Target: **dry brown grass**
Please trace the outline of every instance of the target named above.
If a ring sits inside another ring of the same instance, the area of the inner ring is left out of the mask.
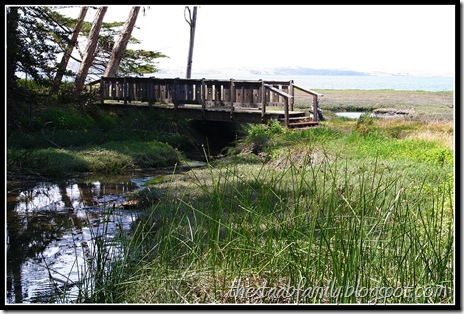
[[[450,149],[454,149],[454,124],[450,121],[430,121],[426,122],[422,121],[416,121],[400,119],[376,119],[375,125],[383,129],[391,130],[396,129],[401,131],[397,134],[397,138],[408,139],[417,139],[437,142]]]
[[[424,124],[421,129],[414,131],[405,138],[418,139],[438,142],[450,149],[454,150],[455,143],[454,126],[452,122],[429,122],[431,123]]]
[[[319,90],[317,91],[325,95],[321,99],[321,105],[325,104],[370,105],[375,105],[379,108],[394,106],[400,104],[404,106],[412,106],[412,107],[429,105],[450,107],[453,105],[454,97],[453,93],[449,92],[407,91],[385,90]]]

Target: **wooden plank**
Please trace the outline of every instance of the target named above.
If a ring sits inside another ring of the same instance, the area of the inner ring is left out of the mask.
[[[260,91],[261,97],[261,114],[262,118],[264,118],[266,110],[266,93],[264,83],[265,82],[261,81]]]
[[[243,102],[243,93],[244,95],[243,87],[242,85],[238,85],[236,82],[235,87],[235,104],[237,105],[241,105]]]
[[[202,84],[197,82],[196,82],[194,86],[195,86],[195,99],[197,103],[202,103]]]
[[[230,85],[230,84],[226,85],[223,85],[223,104],[230,104],[231,102]]]
[[[234,108],[234,103],[236,99],[236,88],[235,83],[233,79],[231,79],[229,85],[230,83],[230,104],[231,108]]]
[[[259,102],[260,104],[260,88],[258,87],[253,86],[251,91],[252,95],[252,100],[251,102],[255,104],[256,104],[257,107]]]
[[[161,97],[162,94],[161,85],[159,82],[153,82],[154,84],[154,94],[153,101],[156,102],[162,102]]]
[[[291,95],[290,104],[290,110],[293,111],[294,109],[294,92],[293,81],[294,80],[290,81],[289,89],[288,93]]]
[[[206,85],[204,80],[202,80],[201,85],[202,83],[201,92],[201,98],[202,112],[203,118],[206,110]]]
[[[187,84],[186,85],[186,97],[187,103],[192,103],[195,99],[195,85],[194,85],[191,83]]]
[[[152,83],[150,78],[147,82],[148,87],[147,94],[147,100],[150,106],[151,105],[155,102],[154,101],[155,97],[154,98],[155,92],[154,93],[155,86],[156,85]]]
[[[218,83],[217,82],[214,86],[214,99],[216,104],[218,105],[222,104],[222,84]]]
[[[318,120],[318,97],[317,95],[313,95],[313,113],[314,121],[317,122]]]
[[[211,84],[209,84],[205,82],[206,86],[205,84],[206,90],[206,99],[204,100],[209,101],[213,101],[213,97],[214,97],[213,93],[214,93],[213,89],[213,85]]]

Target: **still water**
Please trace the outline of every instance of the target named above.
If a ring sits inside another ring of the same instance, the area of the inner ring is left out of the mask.
[[[102,239],[109,256],[118,256],[121,252],[116,238],[119,233],[129,231],[132,223],[139,213],[133,209],[126,209],[118,205],[127,200],[127,193],[141,188],[144,182],[161,173],[157,172],[150,174],[131,173],[127,175],[108,178],[94,178],[76,179],[60,182],[41,181],[29,182],[8,182],[6,242],[7,254],[6,279],[6,303],[10,304],[23,303],[61,303],[63,299],[58,296],[66,294],[66,302],[75,302],[78,297],[79,287],[83,287],[84,275],[91,266],[88,262],[97,239]]]
[[[364,114],[366,114],[366,112],[336,112],[335,115],[339,117],[342,117],[352,119],[358,119]],[[403,118],[403,115],[395,114],[380,114],[373,113],[369,114],[370,117],[385,118]]]

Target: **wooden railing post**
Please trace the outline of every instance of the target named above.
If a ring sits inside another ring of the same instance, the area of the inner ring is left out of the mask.
[[[285,102],[284,109],[284,116],[285,122],[284,120],[285,127],[289,128],[289,97],[284,97]]]
[[[230,84],[231,106],[230,119],[233,119],[234,108],[235,94],[235,86],[233,78],[230,79]]]
[[[174,83],[174,89],[172,95],[172,100],[174,104],[175,111],[177,111],[178,105],[177,97],[178,91],[178,78],[175,78]]]
[[[148,102],[149,106],[152,106],[154,102],[154,81],[152,77],[151,76],[148,80]]]
[[[318,113],[319,107],[319,103],[318,97],[317,95],[313,95],[313,121],[317,122],[319,120],[318,115],[319,117],[319,111]]]
[[[128,94],[126,77],[124,77],[123,80],[123,95],[124,105],[127,105],[127,94]]]
[[[100,91],[101,103],[103,106],[105,98],[105,93],[106,85],[104,79],[104,78],[102,75],[100,78]]]
[[[266,109],[266,94],[265,89],[264,82],[261,78],[261,88],[260,86],[261,92],[261,101],[262,105],[261,112],[261,117],[263,123],[264,121],[264,120]]]
[[[293,85],[294,81],[292,79],[289,84],[289,94],[292,96],[290,106],[290,110],[293,111],[294,109],[294,90]]]
[[[205,78],[202,78],[201,83],[201,88],[202,88],[201,93],[201,97],[202,111],[202,115],[204,119],[206,115],[206,113],[205,115],[206,109],[206,87]]]

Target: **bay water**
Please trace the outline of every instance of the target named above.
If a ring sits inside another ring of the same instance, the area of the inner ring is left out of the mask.
[[[207,73],[192,73],[192,79],[199,79],[203,78],[210,79],[215,79],[258,80],[265,80],[286,81],[293,80],[295,85],[308,89],[325,89],[348,90],[356,89],[357,90],[382,90],[387,89],[396,90],[433,91],[431,92],[444,91],[455,91],[455,78],[448,76],[423,76],[401,75],[304,75],[286,75],[264,74],[236,73],[232,72],[229,74],[221,71],[220,73],[209,74]],[[165,78],[183,77],[181,73],[171,74],[173,73],[155,73],[154,77]]]

